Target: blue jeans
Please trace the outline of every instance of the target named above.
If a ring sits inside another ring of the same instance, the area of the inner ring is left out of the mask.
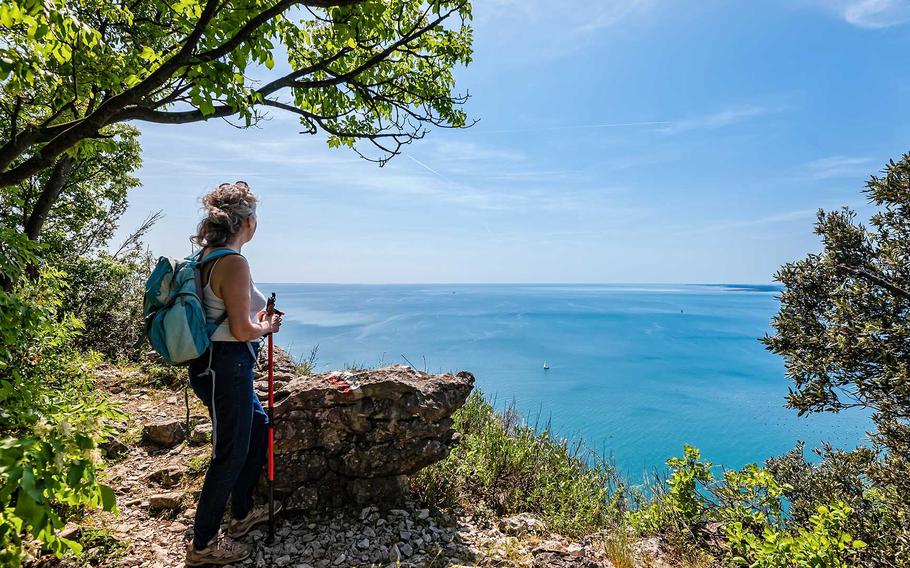
[[[207,353],[191,363],[189,369],[191,385],[195,393],[207,407],[212,421],[213,452],[197,507],[194,524],[194,547],[198,550],[203,549],[218,532],[229,496],[231,500],[231,515],[238,519],[245,517],[253,506],[252,494],[267,458],[267,417],[253,388],[253,367],[255,362],[247,343],[217,341],[212,344],[211,359]],[[206,371],[211,360],[211,371]]]

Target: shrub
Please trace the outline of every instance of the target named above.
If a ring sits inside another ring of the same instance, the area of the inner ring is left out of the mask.
[[[137,250],[133,254],[120,258],[102,252],[69,260],[63,267],[67,274],[70,286],[62,307],[63,311],[79,318],[84,323],[84,331],[77,339],[78,346],[84,350],[98,351],[109,361],[134,362],[139,361],[144,350],[144,321],[142,315],[142,301],[145,280],[151,271],[149,255]]]
[[[61,311],[62,298],[66,289],[62,273],[47,268],[34,280],[25,280],[18,286],[0,290],[0,462],[0,565],[17,567],[22,561],[23,534],[27,534],[58,555],[69,549],[78,552],[81,547],[75,542],[56,536],[55,531],[64,525],[64,511],[86,506],[115,509],[114,491],[98,482],[97,473],[102,463],[98,446],[111,432],[110,420],[121,417],[93,388],[90,368],[97,360],[79,353],[73,345],[83,326],[77,319]],[[37,262],[34,244],[0,228],[3,255],[0,259],[0,270],[13,282],[18,281],[24,268]]]
[[[412,479],[413,486],[426,501],[445,506],[460,506],[472,511],[504,515],[526,512],[537,514],[550,529],[569,535],[581,535],[614,525],[621,521],[624,493],[613,468],[603,460],[583,452],[581,443],[571,446],[566,439],[551,438],[549,424],[542,429],[527,423],[512,406],[499,414],[480,391],[475,390],[462,408],[454,414],[454,427],[462,436],[448,458],[418,472]]]
[[[749,566],[755,568],[782,568],[809,566],[836,568],[849,566],[867,543],[853,537],[846,529],[853,510],[843,502],[835,501],[829,506],[819,505],[804,525],[792,522],[784,513],[784,492],[793,488],[779,483],[768,469],[751,464],[738,471],[725,471],[720,479],[715,479],[710,462],[702,461],[697,449],[685,445],[683,457],[668,460],[670,475],[664,487],[656,487],[652,498],[628,514],[630,524],[641,534],[662,534],[680,547],[706,548],[725,559],[726,564]]]

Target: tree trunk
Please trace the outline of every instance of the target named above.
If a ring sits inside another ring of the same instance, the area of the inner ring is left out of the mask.
[[[73,161],[69,156],[63,155],[57,160],[49,177],[25,225],[25,232],[30,240],[37,240],[40,234],[51,208],[58,199],[62,189],[71,169]]]

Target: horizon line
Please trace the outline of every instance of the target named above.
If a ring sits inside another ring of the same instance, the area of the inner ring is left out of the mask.
[[[261,281],[256,284],[291,285],[337,285],[360,286],[398,285],[403,286],[412,285],[431,286],[506,286],[510,285],[517,286],[769,286],[782,287],[784,284],[773,282],[764,283],[758,282],[421,282],[417,281],[401,282],[330,282],[312,281],[308,282],[292,281]]]

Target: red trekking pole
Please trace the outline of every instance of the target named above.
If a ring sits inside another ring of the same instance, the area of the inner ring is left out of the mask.
[[[268,503],[269,525],[269,542],[274,541],[274,501],[273,496],[274,474],[274,420],[273,416],[274,406],[273,339],[273,335],[269,332],[268,337],[268,423],[267,433],[268,437],[267,454]],[[267,302],[266,313],[269,322],[271,318],[275,311],[276,294],[273,292]]]

